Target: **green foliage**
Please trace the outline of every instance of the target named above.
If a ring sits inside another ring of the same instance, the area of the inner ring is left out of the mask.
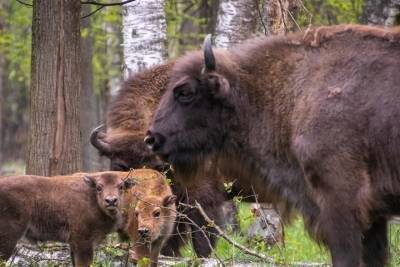
[[[9,1],[6,5],[4,9],[0,9],[0,16],[3,16],[5,23],[4,29],[0,30],[0,51],[5,57],[8,63],[8,78],[9,80],[23,84],[25,88],[29,88],[30,78],[31,45],[31,30],[32,8],[27,7],[20,4],[16,1]]]
[[[304,0],[303,2],[305,7],[297,16],[297,20],[300,25],[304,27],[308,26],[310,23],[314,25],[330,25],[346,23],[358,23],[360,18],[364,2],[364,0]]]
[[[389,234],[390,250],[391,258],[390,262],[390,266],[394,267],[396,266],[400,266],[400,225],[396,224],[391,224],[389,227]]]
[[[122,54],[121,44],[122,42],[122,12],[120,7],[110,7],[96,13],[90,17],[92,25],[92,28],[90,32],[83,32],[83,35],[90,35],[93,39],[94,44],[93,47],[93,62],[94,82],[94,86],[96,94],[103,94],[107,92],[110,86],[110,81],[114,79],[119,79],[121,76]]]

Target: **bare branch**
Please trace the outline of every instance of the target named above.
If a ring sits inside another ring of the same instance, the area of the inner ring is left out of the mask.
[[[196,201],[195,204],[196,207],[204,218],[208,224],[215,228],[218,233],[218,235],[224,239],[229,243],[234,246],[238,248],[247,254],[261,259],[269,263],[274,264],[276,263],[273,258],[260,254],[241,245],[236,242],[227,236],[219,226],[215,224],[213,220],[210,219],[203,209],[200,204]]]
[[[100,6],[104,7],[109,6],[121,6],[127,4],[131,2],[133,2],[136,0],[128,0],[124,1],[116,3],[102,3],[95,1],[81,1],[81,4],[87,4]],[[18,1],[20,0],[16,0]]]
[[[93,11],[88,14],[81,17],[80,19],[84,19],[96,13],[105,7],[107,6],[101,6],[99,7]]]

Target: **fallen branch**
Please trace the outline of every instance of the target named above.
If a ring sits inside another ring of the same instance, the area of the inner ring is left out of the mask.
[[[258,253],[245,247],[242,245],[236,242],[227,236],[224,232],[218,225],[214,223],[214,221],[210,219],[203,209],[200,204],[196,201],[195,204],[196,207],[204,218],[208,224],[216,229],[218,235],[224,239],[229,243],[235,247],[238,248],[247,254],[261,259],[271,264],[276,264],[275,260],[272,258]]]

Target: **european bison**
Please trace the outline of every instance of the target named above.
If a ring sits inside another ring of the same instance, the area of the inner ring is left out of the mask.
[[[205,159],[211,159],[224,175],[238,179],[243,188],[253,187],[261,201],[273,199],[299,211],[303,216],[309,232],[330,249],[333,266],[383,266],[387,261],[387,220],[391,215],[400,213],[400,28],[389,29],[352,25],[314,28],[306,32],[276,37],[254,39],[229,50],[212,50],[210,39],[205,39],[204,55],[196,51],[176,61],[166,92],[162,98],[146,139],[147,144],[161,157],[171,163],[176,171],[176,177],[189,184],[195,182]]]
[[[166,240],[171,236],[177,215],[175,203],[176,201],[176,196],[172,194],[171,188],[163,175],[156,171],[149,169],[140,169],[132,172],[131,176],[135,179],[136,185],[130,192],[128,196],[124,197],[123,206],[123,214],[125,225],[123,231],[130,239],[133,245],[133,255],[130,256],[135,262],[144,257],[149,258],[152,266],[157,266],[158,256],[162,247]]]
[[[90,139],[92,144],[104,155],[111,159],[111,170],[129,170],[129,168],[138,168],[147,167],[162,170],[165,164],[160,161],[146,146],[143,142],[148,127],[162,95],[168,83],[174,62],[169,62],[148,69],[131,77],[122,84],[121,88],[111,102],[107,113],[106,128],[99,127],[92,132]],[[177,203],[181,202],[193,205],[196,200],[203,206],[209,216],[221,225],[223,221],[223,204],[227,198],[222,181],[209,180],[199,187],[184,187],[174,181],[172,185],[173,192],[177,197]],[[173,227],[176,231],[163,250],[164,255],[179,256],[179,248],[184,244],[182,237],[187,228],[192,228],[192,239],[195,252],[201,257],[207,257],[211,251],[207,239],[214,245],[216,237],[212,233],[216,232],[213,227],[208,227],[207,232],[212,232],[206,236],[194,226],[184,218],[179,218],[177,227]],[[208,226],[202,215],[195,209],[191,209],[178,205],[178,211],[187,215],[200,227]]]
[[[11,256],[18,241],[23,237],[34,242],[39,241],[58,241],[70,243],[71,259],[74,266],[90,266],[93,256],[93,246],[103,240],[107,234],[118,229],[122,221],[120,209],[121,198],[126,190],[133,186],[133,181],[122,176],[106,172],[89,176],[81,176],[77,175],[67,176],[46,177],[26,175],[18,176],[12,176],[0,178],[0,255],[1,259],[6,260]]]

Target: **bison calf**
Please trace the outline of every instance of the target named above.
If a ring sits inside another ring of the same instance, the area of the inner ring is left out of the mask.
[[[140,169],[135,171],[131,174],[134,178],[137,185],[131,190],[129,194],[124,197],[123,206],[123,210],[125,225],[123,232],[128,235],[134,245],[131,258],[135,261],[145,257],[150,259],[152,266],[157,266],[158,256],[162,247],[165,242],[172,234],[176,218],[176,196],[172,194],[172,191],[165,178],[161,173],[150,169]]]
[[[28,175],[4,177],[0,179],[0,255],[1,259],[6,260],[11,256],[18,240],[24,237],[31,241],[59,241],[69,243],[71,251],[71,258],[74,266],[89,266],[93,257],[93,246],[103,240],[107,234],[117,229],[122,221],[119,210],[122,196],[126,190],[132,187],[133,183],[132,179],[124,179],[127,173],[119,172],[106,172],[82,176],[78,175],[49,177],[33,176]]]

